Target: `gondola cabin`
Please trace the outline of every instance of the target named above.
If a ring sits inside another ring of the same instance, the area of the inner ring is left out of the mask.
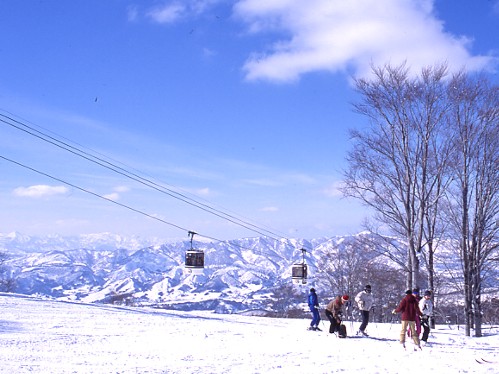
[[[301,264],[294,264],[292,267],[292,279],[293,283],[298,284],[306,284],[307,282],[307,265],[303,263],[299,263]]]
[[[193,239],[196,232],[192,231],[188,231],[188,235],[190,238],[190,249],[186,252],[185,257],[185,268],[193,274],[202,274],[204,267],[204,251],[193,248]]]
[[[204,265],[204,252],[200,250],[195,249],[191,249],[186,252],[185,257],[185,268],[190,272],[194,274],[201,274],[203,273]]]

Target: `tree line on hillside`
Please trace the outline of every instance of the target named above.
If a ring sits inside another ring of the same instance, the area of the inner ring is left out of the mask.
[[[4,264],[6,260],[7,262],[8,257],[7,253],[3,252],[0,252],[0,291],[7,292],[13,292],[15,288],[15,281],[13,277],[8,274],[4,268]]]
[[[292,284],[286,279],[274,288],[268,302],[268,310],[273,311],[267,315],[289,318],[306,318],[310,315],[306,302],[309,289],[312,285],[317,291],[322,308],[338,295],[349,294],[351,301],[368,283],[372,286],[374,302],[374,307],[370,314],[372,322],[390,323],[395,322],[398,316],[393,316],[391,312],[405,295],[406,285],[406,271],[400,263],[389,258],[395,253],[403,253],[405,248],[403,243],[395,239],[367,234],[357,236],[355,240],[317,249],[316,271],[310,277],[307,284]],[[464,310],[462,295],[463,278],[459,262],[451,257],[456,257],[452,247],[442,248],[436,262],[434,298],[434,322],[440,324],[465,325]],[[488,297],[482,304],[482,321],[489,325],[499,324],[499,295],[496,282],[499,273],[498,269],[483,280]],[[353,302],[345,312],[346,321],[360,321],[360,312]],[[428,272],[423,266],[422,277],[427,278]],[[428,288],[423,287],[421,293]]]
[[[405,239],[406,247],[403,252],[386,242],[386,255],[399,264],[406,278],[405,284],[407,289],[426,287],[431,290],[436,290],[435,269],[435,255],[443,242],[453,245],[461,261],[462,284],[460,288],[464,302],[464,315],[467,337],[474,327],[475,336],[482,336],[481,328],[484,314],[482,296],[484,282],[492,269],[497,267],[498,258],[499,178],[499,87],[491,82],[485,74],[470,74],[463,71],[450,74],[445,63],[424,68],[414,77],[405,63],[398,66],[372,67],[373,77],[366,79],[357,79],[355,83],[360,99],[354,106],[355,110],[367,119],[367,127],[351,131],[352,149],[348,152],[342,192],[346,196],[358,199],[371,209],[373,215],[366,225],[368,231],[392,235]],[[426,272],[422,272],[421,261],[425,264]]]

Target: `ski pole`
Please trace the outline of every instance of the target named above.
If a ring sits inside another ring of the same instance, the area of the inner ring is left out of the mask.
[[[321,320],[324,331],[326,331],[326,325],[325,327],[324,321],[322,318]]]
[[[389,331],[390,332],[393,326],[393,318],[394,314],[392,313],[390,320],[390,324]]]

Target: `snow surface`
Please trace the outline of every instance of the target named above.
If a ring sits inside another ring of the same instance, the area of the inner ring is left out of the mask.
[[[399,324],[370,324],[368,329],[373,338],[359,338],[353,334],[359,323],[347,323],[348,333],[353,336],[342,340],[327,332],[328,322],[321,322],[322,332],[307,331],[310,319],[277,319],[200,311],[184,312],[94,304],[84,304],[49,300],[20,295],[0,294],[0,373],[263,373],[330,373],[337,372],[386,373],[499,373],[499,326],[484,329],[485,336],[481,338],[465,337],[463,328],[439,326],[429,335],[431,343],[420,351],[413,351],[413,343],[408,341],[408,348],[405,352],[398,341]],[[491,363],[477,363],[482,357]]]

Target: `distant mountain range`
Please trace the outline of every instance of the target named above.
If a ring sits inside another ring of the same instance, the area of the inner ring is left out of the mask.
[[[124,237],[107,233],[71,237],[55,236],[34,237],[16,233],[0,234],[0,250],[9,256],[3,267],[4,273],[15,280],[15,293],[44,295],[64,300],[80,300],[84,302],[109,302],[122,299],[136,303],[157,304],[179,309],[205,309],[224,308],[239,310],[263,308],[265,298],[277,284],[291,281],[291,264],[302,261],[301,247],[311,248],[334,239],[323,239],[314,241],[284,240],[278,241],[262,238],[250,238],[221,242],[193,242],[194,246],[205,253],[205,267],[202,274],[193,274],[184,267],[185,254],[192,244],[188,240],[163,243],[158,239],[143,239],[136,237]],[[316,258],[309,256],[307,263],[313,274]]]
[[[278,285],[291,284],[291,266],[302,261],[301,248],[315,249],[306,253],[306,261],[309,271],[309,279],[304,291],[314,284],[318,264],[325,252],[335,248],[340,251],[353,243],[359,235],[369,235],[368,233],[311,240],[287,239],[277,240],[258,237],[219,242],[193,242],[194,247],[203,251],[205,255],[205,267],[202,274],[192,274],[184,267],[185,253],[190,247],[190,240],[166,242],[156,239],[141,239],[137,237],[123,237],[107,233],[69,237],[55,236],[35,237],[13,233],[0,235],[0,252],[6,253],[8,258],[3,265],[3,274],[15,280],[15,293],[47,296],[63,300],[79,300],[85,302],[128,302],[145,305],[154,305],[181,310],[198,309],[218,310],[224,312],[263,309],[267,307],[272,293]]]

